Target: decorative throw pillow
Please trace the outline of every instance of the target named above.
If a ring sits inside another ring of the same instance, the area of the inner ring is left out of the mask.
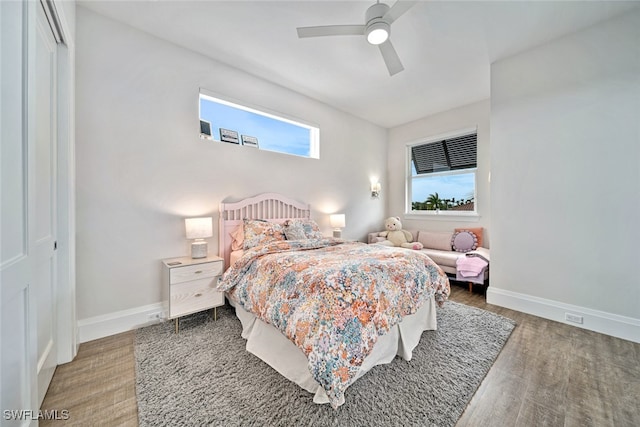
[[[474,250],[478,247],[476,235],[472,232],[468,230],[462,230],[454,233],[451,240],[451,245],[454,251],[461,252],[468,252]]]
[[[299,218],[295,219],[289,219],[284,222],[284,228],[285,234],[289,240],[310,239],[322,239],[323,237],[318,224],[314,220],[305,218]],[[287,233],[290,229],[290,234]],[[288,237],[291,235],[292,238]]]
[[[239,224],[230,234],[232,239],[231,244],[231,250],[233,251],[242,250],[244,245],[244,233],[243,224]]]
[[[306,240],[307,238],[302,224],[298,223],[292,224],[285,222],[284,231],[285,236],[287,240]]]
[[[477,238],[477,246],[479,247],[483,247],[483,227],[479,227],[471,228],[467,227],[465,228],[455,228],[454,231],[455,232],[467,230],[475,234]]]
[[[275,241],[285,240],[282,225],[262,220],[254,220],[244,219],[243,223],[244,231],[244,236],[243,249],[246,250],[256,246],[263,245]]]
[[[418,241],[422,244],[424,248],[431,249],[446,251],[451,251],[451,245],[452,233],[447,232],[418,231]]]

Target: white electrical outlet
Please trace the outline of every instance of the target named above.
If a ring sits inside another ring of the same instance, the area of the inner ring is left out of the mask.
[[[148,319],[149,321],[160,320],[162,319],[162,312],[158,311],[159,312],[153,312],[148,314]]]
[[[574,323],[583,324],[583,317],[581,316],[569,313],[565,313],[565,317],[566,321],[572,322]]]

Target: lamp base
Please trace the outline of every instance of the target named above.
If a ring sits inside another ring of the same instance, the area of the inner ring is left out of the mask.
[[[334,229],[333,232],[333,237],[336,238],[341,238],[342,236],[341,230],[339,229]]]
[[[202,258],[206,258],[208,254],[208,245],[206,241],[196,241],[191,244],[191,256],[193,259]]]

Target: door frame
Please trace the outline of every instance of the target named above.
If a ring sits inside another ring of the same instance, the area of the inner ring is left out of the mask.
[[[57,87],[57,115],[56,119],[57,155],[57,172],[56,176],[57,194],[57,265],[56,325],[55,330],[57,342],[57,364],[70,362],[77,355],[79,344],[76,312],[75,219],[75,44],[73,23],[75,25],[75,1],[70,16],[65,12],[70,8],[65,8],[61,0],[42,0],[32,3],[33,9],[29,11],[28,25],[34,28],[37,24],[35,17],[35,7],[43,7],[56,41],[57,67],[56,71]],[[35,82],[35,70],[31,64],[28,71],[29,85]],[[35,125],[32,113],[29,115],[29,131],[32,135]],[[30,92],[27,102],[32,105],[35,101],[34,93]]]
[[[58,86],[57,109],[57,188],[57,286],[58,290],[57,303],[57,364],[71,362],[77,353],[79,345],[76,310],[75,219],[75,41],[71,23],[75,23],[75,16],[66,16],[64,8],[59,0],[50,0],[45,2],[54,7],[49,9],[61,31],[63,43],[57,43],[57,82]]]

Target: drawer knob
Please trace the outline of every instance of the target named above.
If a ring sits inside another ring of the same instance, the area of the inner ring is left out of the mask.
[[[197,270],[199,271],[195,271],[194,274],[200,274],[204,271],[201,270]]]
[[[201,293],[197,293],[193,296],[198,297],[202,296],[202,294]]]

